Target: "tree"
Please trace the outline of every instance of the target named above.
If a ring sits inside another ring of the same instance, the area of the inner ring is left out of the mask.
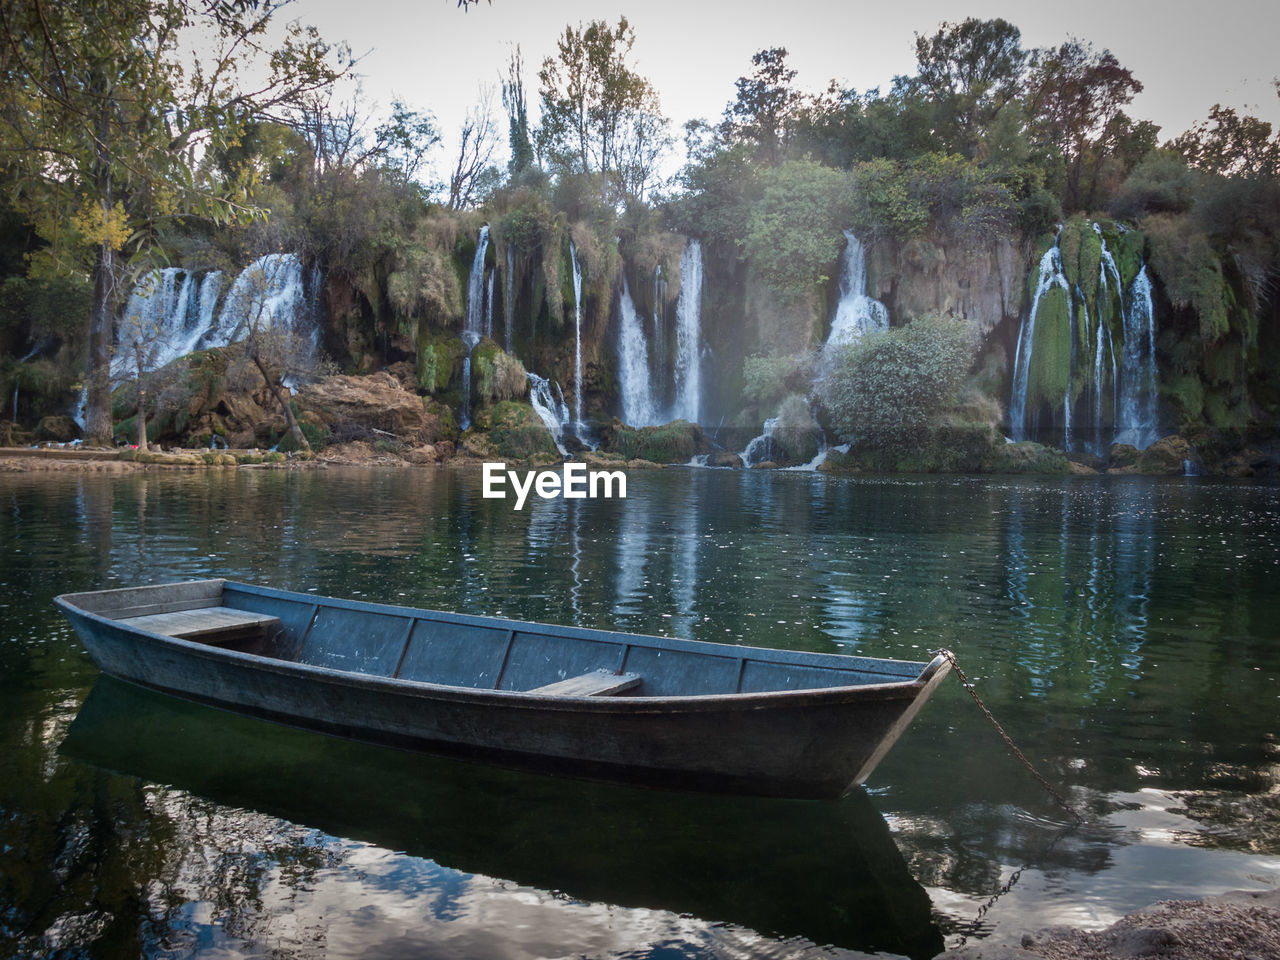
[[[917,75],[909,81],[910,87],[924,94],[935,106],[935,133],[941,136],[947,148],[974,156],[983,135],[1001,109],[1018,95],[1021,76],[1027,55],[1020,45],[1021,36],[1018,28],[1002,19],[983,20],[969,18],[960,23],[943,23],[932,37],[916,34]]]
[[[302,335],[275,313],[275,307],[291,265],[288,256],[275,255],[262,258],[237,281],[237,287],[227,297],[237,299],[236,305],[243,313],[242,327],[245,354],[254,365],[280,408],[293,442],[298,449],[308,452],[312,449],[293,412],[286,382],[303,377],[313,377],[325,366],[310,336]]]
[[[558,56],[545,58],[539,73],[542,122],[537,138],[540,153],[558,173],[602,175],[606,188],[612,187],[624,196],[638,196],[649,186],[658,158],[667,145],[666,119],[662,116],[656,92],[650,83],[627,65],[635,36],[625,17],[620,17],[617,28],[610,28],[605,21],[594,21],[576,30],[569,25],[558,42]]]
[[[267,117],[332,82],[350,63],[345,51],[325,44],[313,29],[290,23],[279,46],[268,50],[263,40],[279,4],[260,0],[85,0],[71,5],[41,0],[18,0],[0,9],[0,79],[7,94],[0,110],[0,151],[10,159],[14,201],[48,242],[43,265],[52,272],[91,274],[94,289],[89,331],[86,432],[90,442],[108,443],[111,435],[109,380],[113,320],[126,275],[142,268],[156,251],[158,233],[187,216],[225,222],[263,215],[252,203],[252,180],[227,183],[208,179],[199,162],[202,152],[235,142],[252,118]],[[253,87],[241,87],[237,80],[258,68],[263,79]]]
[[[511,177],[515,178],[534,164],[534,153],[527,111],[526,97],[523,80],[523,62],[520,48],[517,44],[512,53],[508,65],[507,78],[503,81],[502,100],[508,115],[509,126],[508,139],[510,154],[508,170]]]
[[[497,131],[493,118],[493,90],[487,86],[482,86],[478,100],[468,111],[459,131],[459,151],[449,182],[449,195],[447,204],[450,210],[458,210],[470,206],[476,201],[480,188],[491,169],[490,164],[497,142]]]
[[[1273,137],[1271,124],[1249,115],[1239,116],[1234,109],[1215,104],[1206,119],[1165,146],[1180,152],[1190,166],[1213,173],[1249,177],[1280,177],[1280,133]]]
[[[1088,209],[1097,199],[1097,187],[1105,158],[1116,153],[1122,136],[1140,126],[1140,135],[1152,138],[1151,125],[1134,125],[1122,110],[1144,86],[1107,50],[1095,55],[1091,45],[1071,38],[1057,48],[1032,51],[1026,86],[1026,110],[1034,141],[1045,157],[1060,154],[1065,162],[1064,206],[1069,210]]]
[[[791,134],[802,98],[790,85],[797,73],[786,65],[787,51],[784,47],[763,49],[752,56],[752,63],[755,69],[751,76],[738,78],[735,82],[738,97],[726,108],[723,132],[728,140],[754,144],[757,159],[771,165],[778,163]]]

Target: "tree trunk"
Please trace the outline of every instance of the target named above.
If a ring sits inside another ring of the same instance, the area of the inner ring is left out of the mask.
[[[85,442],[90,445],[111,446],[113,437],[110,385],[110,364],[112,349],[116,280],[115,252],[108,244],[99,244],[93,270],[94,289],[89,337],[86,379]],[[97,133],[94,164],[94,184],[97,194],[96,199],[106,211],[112,207],[113,183],[108,145],[110,141],[110,100],[103,96],[97,119]],[[105,91],[107,86],[106,80],[95,71],[91,87]]]
[[[137,449],[142,452],[148,451],[145,407],[146,399],[146,392],[143,379],[144,369],[141,342],[135,344],[135,355],[137,374],[138,396],[136,422],[137,432]]]
[[[85,417],[85,442],[90,445],[109,446],[112,441],[112,427],[110,385],[110,367],[115,278],[115,253],[107,245],[99,246],[94,268],[94,289],[88,348],[88,359],[86,380],[87,398]]]
[[[256,352],[251,355],[265,382],[280,406],[292,437],[299,450],[311,452],[310,445],[298,424],[288,400],[276,379],[270,375],[264,363]]]

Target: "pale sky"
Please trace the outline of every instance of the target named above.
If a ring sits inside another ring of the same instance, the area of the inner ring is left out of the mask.
[[[1159,124],[1163,141],[1205,118],[1215,103],[1231,106],[1280,126],[1280,101],[1273,81],[1280,76],[1280,2],[1276,0],[1164,0],[1063,0],[1053,3],[903,1],[871,4],[848,0],[639,0],[484,0],[465,13],[451,0],[297,0],[283,12],[316,26],[328,41],[345,40],[363,59],[359,67],[365,96],[385,109],[394,96],[435,115],[446,141],[437,161],[455,151],[456,131],[483,82],[497,86],[515,43],[522,47],[529,104],[536,111],[538,67],[566,25],[627,16],[636,33],[632,64],[655,85],[678,141],[683,122],[693,118],[717,119],[734,94],[733,80],[749,72],[751,54],[765,47],[785,46],[800,89],[816,93],[834,78],[847,87],[888,89],[895,75],[914,72],[914,33],[931,34],[941,21],[1001,17],[1021,28],[1024,48],[1057,45],[1071,35],[1111,50],[1145,87],[1129,112]]]

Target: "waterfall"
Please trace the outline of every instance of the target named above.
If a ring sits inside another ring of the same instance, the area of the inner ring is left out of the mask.
[[[508,244],[506,248],[506,270],[504,278],[504,321],[505,349],[508,354],[514,356],[513,342],[514,330],[514,248]]]
[[[866,294],[867,271],[865,251],[862,244],[851,231],[845,230],[846,245],[839,288],[840,296],[827,340],[823,350],[824,360],[830,364],[838,349],[857,340],[867,333],[886,330],[889,325],[888,311],[884,304]]]
[[[583,410],[582,406],[583,384],[581,316],[582,284],[581,268],[576,258],[576,250],[571,240],[569,246],[571,259],[574,300],[575,334],[574,427],[580,437],[583,432]]]
[[[530,402],[535,412],[547,427],[557,448],[562,456],[569,456],[563,442],[564,429],[569,420],[569,411],[558,385],[554,384],[532,372],[526,372],[530,385]]]
[[[209,349],[213,344],[210,340],[210,335],[212,331],[216,305],[222,290],[223,280],[223,272],[216,270],[205,275],[200,285],[197,306],[199,317],[199,324],[202,331],[200,338],[197,342],[196,349]]]
[[[1115,442],[1131,444],[1141,450],[1158,439],[1154,312],[1150,280],[1144,264],[1131,286],[1125,312],[1123,360],[1120,378],[1120,405]]]
[[[666,282],[663,274],[661,262],[655,268],[653,283],[653,314],[652,321],[653,329],[651,341],[652,345],[653,368],[656,372],[658,384],[665,383],[664,373],[667,368],[666,357],[666,341],[663,305],[665,301]],[[655,397],[655,402],[664,402],[666,397]]]
[[[744,466],[750,467],[758,463],[774,460],[776,455],[774,448],[774,433],[781,419],[777,417],[765,420],[762,434],[752,439],[740,454]]]
[[[650,372],[648,345],[624,274],[619,307],[620,326],[618,342],[619,372],[622,400],[622,420],[633,428],[654,425],[659,419],[652,391],[653,379]]]
[[[281,327],[301,333],[298,317],[305,302],[300,261],[295,254],[268,254],[255,261],[239,274],[229,290],[215,325],[201,337],[210,346],[219,346],[233,341],[247,333],[250,326],[265,328]]]
[[[484,224],[479,231],[475,254],[468,281],[468,297],[466,305],[465,325],[461,335],[466,351],[463,363],[462,399],[459,423],[460,429],[467,430],[471,425],[471,353],[482,338],[485,319],[485,259],[489,238],[489,224]]]
[[[133,288],[120,322],[117,352],[111,363],[111,374],[117,378],[127,378],[137,373],[137,351],[141,348],[144,368],[149,370],[161,367],[191,350],[200,331],[191,335],[189,309],[194,281],[193,275],[179,268],[166,268],[145,273]]]
[[[1036,320],[1041,298],[1051,289],[1058,287],[1069,297],[1070,291],[1063,269],[1059,246],[1056,240],[1054,244],[1042,257],[1039,266],[1039,273],[1031,307],[1021,327],[1015,355],[1013,382],[1009,410],[1010,425],[1014,440],[1020,441],[1028,439],[1026,400],[1029,385]]]
[[[482,326],[484,315],[484,266],[489,237],[489,225],[485,224],[480,229],[477,241],[476,250],[469,276],[468,283],[465,324],[464,329],[477,334],[477,340],[482,331]]]
[[[682,419],[695,423],[700,423],[701,407],[701,346],[700,313],[703,266],[701,246],[698,240],[690,239],[684,251],[680,262],[681,284],[677,305],[675,377],[675,403],[671,419]]]
[[[485,304],[484,335],[492,339],[493,329],[493,309],[494,287],[496,273],[496,269],[489,271]]]
[[[1101,224],[1092,223],[1098,249],[1096,294],[1091,301],[1080,283],[1069,284],[1062,254],[1062,231],[1042,257],[1030,308],[1020,327],[1014,361],[1009,410],[1010,431],[1015,441],[1039,438],[1036,422],[1041,411],[1052,409],[1063,449],[1084,448],[1104,456],[1111,443],[1128,443],[1142,449],[1158,438],[1158,403],[1154,319],[1150,279],[1144,263],[1126,290],[1115,256],[1107,244]],[[1064,333],[1070,346],[1069,357],[1058,356],[1042,362],[1035,354],[1038,336],[1057,338],[1063,331],[1040,331],[1042,299],[1057,288],[1065,299],[1068,327]],[[1066,392],[1061,398],[1045,396],[1036,386],[1038,362],[1066,363]],[[1086,387],[1075,397],[1081,377]]]

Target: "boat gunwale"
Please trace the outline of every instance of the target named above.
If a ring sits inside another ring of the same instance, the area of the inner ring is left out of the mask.
[[[367,674],[250,653],[156,633],[86,609],[75,602],[82,597],[112,593],[116,590],[86,591],[59,595],[53,599],[63,609],[90,620],[109,630],[125,633],[208,660],[235,663],[281,675],[303,676],[346,686],[461,702],[499,703],[538,710],[570,709],[576,712],[645,714],[679,711],[698,712],[721,709],[779,709],[858,700],[916,699],[946,662],[940,654],[929,661],[906,661],[786,650],[677,639],[446,612],[298,593],[215,578],[203,581],[179,581],[172,584],[147,585],[158,587],[214,582],[260,596],[408,618],[444,621],[484,627],[506,624],[505,629],[533,628],[537,632],[621,645],[640,640],[659,649],[690,649],[701,654],[739,660],[751,660],[750,651],[778,654],[778,659],[764,658],[762,662],[822,668],[827,664],[804,661],[809,658],[881,662],[915,668],[915,674],[884,682],[748,692],[654,696],[586,697],[551,696],[527,691],[482,688]],[[795,652],[804,659],[789,662],[785,658]]]

